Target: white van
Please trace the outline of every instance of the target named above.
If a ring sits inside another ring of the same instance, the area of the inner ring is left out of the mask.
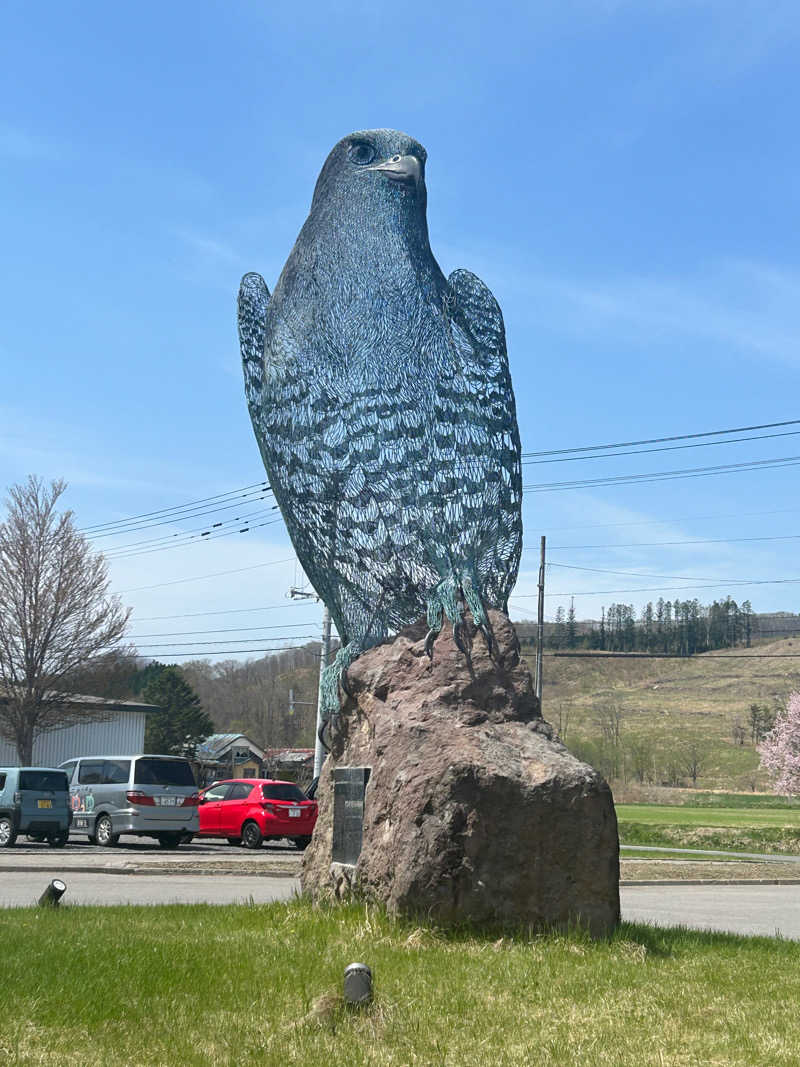
[[[86,835],[91,843],[106,847],[116,845],[123,834],[155,838],[163,848],[173,848],[190,840],[198,830],[198,791],[192,767],[187,759],[175,756],[141,754],[133,756],[96,756],[73,759],[59,765],[67,774],[70,785],[70,800],[73,816],[71,835]]]

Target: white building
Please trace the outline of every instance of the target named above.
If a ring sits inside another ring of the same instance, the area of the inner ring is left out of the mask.
[[[33,747],[33,765],[55,767],[67,760],[78,756],[138,754],[144,752],[146,714],[159,710],[156,706],[132,701],[111,701],[96,697],[77,695],[70,698],[68,706],[76,712],[85,709],[93,714],[102,713],[102,719],[93,717],[78,723],[42,733],[35,739]],[[19,764],[15,746],[0,739],[0,766],[14,766]]]

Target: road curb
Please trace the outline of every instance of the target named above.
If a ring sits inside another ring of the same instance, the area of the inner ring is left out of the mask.
[[[3,866],[0,872],[23,873],[34,875],[51,876],[55,873],[64,878],[77,874],[93,874],[172,877],[181,876],[211,876],[219,874],[234,875],[242,877],[298,878],[299,872],[280,870],[239,871],[235,868],[223,869],[187,869],[153,870],[146,867],[132,868],[115,868],[88,866],[60,868],[55,865],[46,867],[16,866]]]
[[[800,885],[800,879],[742,879],[670,880],[620,880],[619,887],[656,886],[674,887],[689,886],[746,886],[769,885]]]

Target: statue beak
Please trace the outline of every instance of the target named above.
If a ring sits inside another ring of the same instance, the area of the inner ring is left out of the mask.
[[[422,166],[418,158],[412,155],[395,155],[389,159],[364,169],[382,172],[395,181],[413,182],[418,185],[422,178]]]

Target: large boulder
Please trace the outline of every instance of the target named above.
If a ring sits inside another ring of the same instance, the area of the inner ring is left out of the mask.
[[[447,626],[437,640],[431,663],[424,649],[425,626],[420,623],[359,657],[348,671],[348,691],[318,786],[319,816],[313,840],[305,854],[301,878],[303,890],[315,897],[363,897],[384,902],[391,911],[444,923],[464,921],[561,926],[579,921],[597,935],[611,931],[619,919],[619,850],[615,812],[609,786],[593,768],[574,757],[554,735],[553,728],[541,718],[529,671],[521,660],[515,631],[505,615],[491,612],[494,647],[491,656],[482,637],[467,621],[471,657],[459,651]],[[362,848],[356,864],[334,862],[332,771],[344,767],[370,768],[364,803]]]

